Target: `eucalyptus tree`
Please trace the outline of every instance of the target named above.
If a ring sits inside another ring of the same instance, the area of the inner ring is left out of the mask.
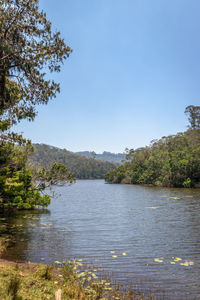
[[[38,188],[32,183],[33,176],[31,171],[26,168],[27,155],[32,151],[31,142],[25,139],[21,136],[12,132],[12,125],[16,124],[23,119],[31,121],[35,118],[37,112],[35,107],[39,104],[47,104],[50,99],[55,97],[60,90],[59,84],[50,78],[52,72],[60,72],[62,64],[71,52],[71,48],[67,46],[59,32],[53,32],[51,22],[47,20],[46,13],[39,9],[39,0],[0,0],[0,207],[6,207],[29,208],[41,203],[45,206],[49,203],[49,198],[40,196],[39,191],[46,186],[44,184]],[[43,178],[51,183],[56,183],[55,174],[59,174],[58,180],[62,180],[73,181],[72,177],[62,165],[57,164],[52,167],[53,177],[43,171]],[[39,177],[41,181],[41,171]],[[66,175],[61,176],[61,173]]]
[[[185,114],[188,115],[188,119],[190,123],[190,128],[193,129],[200,129],[200,106],[188,105],[190,106],[187,106],[185,110]]]
[[[25,118],[29,120],[33,120],[36,114],[35,106],[38,104],[47,104],[50,99],[56,96],[60,89],[58,83],[46,76],[46,72],[59,72],[64,60],[68,57],[71,51],[70,47],[66,45],[64,39],[60,37],[60,32],[52,32],[50,21],[47,20],[45,12],[39,10],[39,0],[0,0],[0,104],[1,130],[5,130],[14,124]]]

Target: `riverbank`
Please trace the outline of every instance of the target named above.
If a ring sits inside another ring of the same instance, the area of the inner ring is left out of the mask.
[[[104,280],[95,274],[95,270],[92,272],[87,270],[83,267],[81,262],[73,260],[63,264],[56,262],[59,266],[55,265],[47,265],[28,262],[18,263],[0,259],[0,299],[5,300],[9,300],[13,299],[18,300],[28,299],[32,300],[35,299],[39,300],[54,299],[59,300],[70,299],[79,300],[90,299],[94,300],[101,299],[133,299],[131,300],[156,299],[150,293],[147,298],[142,295],[138,295],[134,290],[124,291],[120,291],[119,285],[113,284],[107,280]]]
[[[169,136],[165,136],[158,140],[153,140],[149,146],[143,147],[135,150],[130,149],[126,156],[127,161],[115,169],[110,171],[105,175],[105,179],[108,183],[145,184],[152,184],[153,186],[164,187],[188,188],[199,187],[200,169],[199,157],[200,137],[200,129],[190,129],[185,132]]]

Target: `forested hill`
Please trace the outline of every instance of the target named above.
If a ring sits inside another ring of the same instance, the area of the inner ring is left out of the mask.
[[[84,151],[80,152],[76,152],[76,154],[79,154],[86,157],[91,157],[102,161],[106,161],[114,163],[116,163],[120,164],[125,160],[126,154],[122,153],[113,153],[105,151],[101,154],[97,154],[94,152],[87,151]]]
[[[79,179],[99,179],[104,178],[105,174],[116,167],[116,164],[110,162],[106,162],[102,161],[89,157],[85,157],[79,154],[76,154],[66,150],[67,149],[62,149],[55,147],[43,144],[33,144],[35,150],[33,154],[29,158],[28,167],[40,167],[49,168],[54,162],[63,163],[67,168],[70,173]]]
[[[145,184],[150,184],[158,186],[175,187],[191,187],[200,185],[200,129],[191,129],[185,132],[162,138],[162,139],[155,141],[148,147],[141,148],[137,150],[131,150],[127,156],[128,161],[119,167],[111,171],[105,175],[106,181],[112,183],[122,183]]]

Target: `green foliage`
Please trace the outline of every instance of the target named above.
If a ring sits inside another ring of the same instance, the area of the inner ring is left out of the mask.
[[[51,266],[47,266],[40,264],[26,263],[20,264],[18,268],[15,267],[14,263],[4,261],[0,263],[0,299],[9,300],[35,299],[39,300],[54,299],[59,299],[58,292],[63,300],[73,299],[82,300],[90,299],[94,300],[107,299],[120,299],[133,300],[156,299],[149,291],[149,296],[144,297],[131,288],[131,287],[126,290],[122,289],[119,284],[111,282],[101,269],[96,277],[94,273],[86,269],[88,267],[85,265],[80,268],[76,262],[72,262],[70,261],[60,267]],[[103,280],[104,276],[107,280]]]
[[[28,148],[22,148],[10,143],[1,146],[1,152],[0,185],[0,197],[2,200],[0,204],[0,208],[7,208],[28,209],[33,208],[37,205],[42,205],[46,206],[51,200],[45,195],[41,196],[39,192],[36,188],[32,183],[32,174],[30,169],[26,169],[25,165],[27,157],[29,153]]]
[[[109,171],[115,168],[116,166],[115,164],[108,162],[99,161],[93,158],[89,157],[85,157],[81,155],[70,152],[64,149],[63,150],[58,148],[42,144],[34,144],[34,152],[30,156],[29,163],[28,165],[32,168],[40,169],[43,168],[50,169],[51,165],[55,162],[63,164],[68,168],[69,172],[77,178],[82,179],[87,179],[91,178],[95,179],[104,178],[104,175]]]
[[[105,176],[105,180],[112,183],[122,183],[145,184],[151,184],[159,186],[176,187],[192,187],[200,181],[200,129],[191,129],[183,133],[178,133],[177,135],[165,137],[157,141],[153,141],[149,147],[141,148],[134,151],[132,148],[127,154],[127,161],[121,166],[109,172]]]
[[[188,188],[192,187],[192,182],[190,178],[187,178],[183,183],[183,187]]]
[[[7,143],[3,146],[5,147],[1,146],[1,152],[0,159],[1,163],[0,172],[0,208],[32,209],[37,206],[41,206],[45,207],[50,204],[50,197],[46,194],[41,195],[41,191],[42,191],[46,188],[56,184],[68,182],[72,183],[76,179],[70,174],[65,166],[61,164],[54,163],[50,169],[48,170],[43,169],[38,172],[26,168],[26,165],[28,156],[33,150],[29,144],[23,147],[16,146],[11,143]]]
[[[8,295],[10,295],[12,300],[21,300],[22,298],[17,296],[20,286],[20,279],[16,276],[13,277],[12,276],[8,285]]]
[[[39,188],[42,190],[47,187],[47,183],[49,183],[49,186],[59,184],[65,183],[67,182],[72,183],[75,181],[75,177],[71,175],[68,171],[68,170],[64,164],[54,162],[50,168],[51,169],[47,169],[43,168],[37,170],[33,170],[34,176],[34,181],[39,182],[38,188]]]
[[[59,72],[62,63],[69,55],[71,51],[70,47],[66,45],[59,32],[54,33],[51,29],[51,23],[47,20],[45,12],[39,10],[39,0],[0,0],[0,105],[1,127],[4,130],[23,119],[33,120],[36,114],[35,107],[36,104],[47,104],[50,98],[55,97],[57,92],[59,92],[59,84],[45,77],[45,71],[48,70],[51,72]]]
[[[61,164],[54,164],[48,171],[44,170],[38,173],[26,167],[28,157],[33,150],[30,141],[24,139],[21,135],[11,132],[11,127],[23,119],[32,121],[36,114],[35,107],[39,104],[45,104],[59,92],[59,84],[46,78],[46,71],[53,72],[59,72],[60,68],[64,61],[70,54],[71,50],[60,36],[59,32],[54,33],[51,29],[51,23],[47,20],[46,15],[43,11],[39,11],[39,0],[0,0],[0,208],[31,209],[38,205],[46,207],[50,202],[50,197],[46,194],[41,195],[41,191],[53,184],[57,184],[61,182],[73,182],[74,178],[69,173],[65,166]]]
[[[51,275],[52,270],[52,266],[48,265],[46,265],[44,270],[42,274],[41,273],[41,277],[45,279],[46,280],[51,280],[52,278],[52,273]]]
[[[185,114],[188,115],[188,119],[190,123],[190,128],[195,129],[200,129],[200,106],[199,106],[189,105],[191,106],[187,106],[185,110]]]

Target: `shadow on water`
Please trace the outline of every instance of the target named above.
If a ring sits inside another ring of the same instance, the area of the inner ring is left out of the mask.
[[[29,243],[34,237],[35,228],[40,227],[41,219],[45,216],[51,213],[48,209],[34,209],[36,210],[19,211],[14,213],[12,212],[7,212],[4,214],[0,214],[0,240],[3,240],[6,245],[6,249],[1,254],[1,258],[16,261],[27,261],[29,257],[28,256]]]
[[[37,262],[52,263],[56,260],[64,260],[72,257],[66,257],[65,248],[70,249],[73,231],[71,230],[71,226],[66,221],[64,233],[57,225],[56,220],[52,219],[50,210],[46,209],[38,209],[30,211],[20,211],[14,214],[0,215],[0,241],[3,240],[6,244],[6,251],[1,252],[1,258],[13,261],[30,261]],[[59,248],[61,244],[65,246],[63,247]]]

